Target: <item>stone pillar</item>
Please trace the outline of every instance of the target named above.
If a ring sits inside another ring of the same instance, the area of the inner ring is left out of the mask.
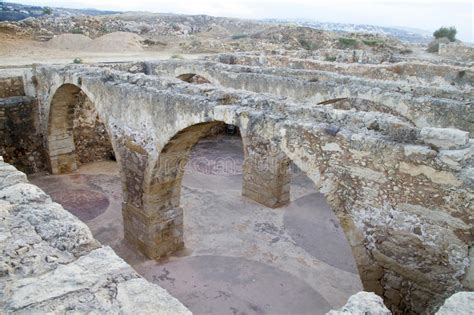
[[[149,214],[151,208],[138,208],[131,204],[124,203],[122,211],[124,222],[124,231],[125,239],[138,248],[138,250],[150,258],[159,258],[172,253],[177,250],[181,249],[184,245],[183,236],[183,215],[181,207],[177,207],[165,210],[159,211],[157,216]]]
[[[165,154],[163,153],[159,160],[158,167],[150,185],[142,193],[141,207],[134,206],[133,202],[128,203],[123,210],[125,234],[126,238],[133,243],[149,258],[160,258],[184,247],[183,234],[183,213],[182,209],[179,205],[180,201],[182,170],[180,166],[180,162],[175,166],[170,167],[165,161]],[[185,159],[181,162],[185,165]]]
[[[291,175],[289,171],[290,160],[281,151],[268,141],[254,135],[252,136],[247,136],[244,142],[246,152],[243,170],[243,180],[242,195],[270,208],[275,208],[283,206],[289,203],[290,199],[290,185]]]
[[[126,239],[137,246],[148,258],[160,258],[184,247],[183,230],[183,211],[180,205],[181,183],[184,171],[191,149],[198,140],[210,132],[214,126],[219,126],[215,123],[205,123],[186,128],[175,135],[162,150],[149,176],[149,182],[142,186],[138,182],[126,185],[135,191],[128,191],[128,201],[123,208],[124,227]],[[139,178],[143,176],[139,172],[146,167],[129,165],[127,168],[133,167],[125,177]],[[133,200],[133,195],[142,196],[140,200]],[[132,161],[140,159],[132,157]],[[142,165],[147,165],[145,160]]]
[[[50,172],[53,174],[59,174],[71,172],[77,169],[77,167],[74,142],[72,134],[72,130],[68,130],[65,132],[61,132],[56,134],[52,133],[48,136],[48,140],[47,153],[49,158],[49,162]]]
[[[75,105],[77,104],[80,93],[80,89],[74,85],[66,84],[58,88],[51,101],[48,128],[46,141],[47,143],[47,152],[51,174],[59,174],[73,171],[77,169],[74,140],[73,137],[73,124]]]
[[[149,258],[158,258],[166,255],[182,247],[183,243],[182,236],[182,211],[179,205],[179,190],[174,193],[169,189],[175,186],[168,182],[163,182],[164,177],[154,177],[150,185],[145,185],[145,175],[149,158],[148,153],[145,149],[130,139],[117,139],[115,149],[119,161],[122,167],[122,174],[124,185],[122,214],[124,225],[124,236],[126,240]]]

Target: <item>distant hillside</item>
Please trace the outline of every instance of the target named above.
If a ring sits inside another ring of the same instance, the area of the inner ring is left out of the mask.
[[[33,17],[38,17],[46,15],[55,16],[70,16],[87,15],[92,16],[114,14],[119,12],[109,11],[103,11],[92,9],[78,9],[56,8],[52,8],[44,6],[35,6],[12,3],[0,1],[0,21],[18,21],[26,18]]]
[[[395,37],[402,41],[410,43],[429,43],[432,39],[431,33],[427,31],[410,28],[400,27],[386,27],[362,24],[337,23],[313,21],[296,19],[265,19],[264,21],[269,23],[284,24],[291,24],[330,31],[339,32],[357,32],[375,34],[381,34]]]
[[[122,20],[132,20],[142,24],[146,21],[155,25],[157,17],[166,24],[179,23],[184,24],[186,34],[192,34],[203,30],[204,25],[208,28],[212,28],[213,23],[220,25],[225,28],[220,30],[220,34],[228,31],[235,32],[239,31],[246,34],[251,33],[254,28],[256,23],[275,24],[288,24],[307,27],[314,29],[336,32],[362,33],[377,34],[391,36],[408,43],[428,43],[431,39],[431,34],[425,31],[400,27],[384,27],[371,25],[338,23],[321,22],[299,19],[267,19],[256,21],[226,18],[221,18],[202,15],[196,15],[192,16],[175,14],[151,14],[143,12],[131,12],[120,15]],[[0,21],[17,21],[31,17],[39,17],[44,16],[65,18],[79,16],[92,16],[116,14],[122,12],[107,11],[103,11],[92,9],[72,9],[25,5],[6,2],[0,2]],[[120,31],[131,31],[125,27]]]

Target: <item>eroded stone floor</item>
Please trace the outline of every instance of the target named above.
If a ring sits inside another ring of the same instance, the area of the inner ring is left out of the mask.
[[[194,149],[184,177],[181,203],[184,209],[185,249],[173,256],[161,261],[149,260],[136,251],[123,240],[121,208],[121,191],[117,165],[111,161],[91,163],[83,166],[73,174],[56,176],[44,175],[32,176],[31,181],[46,191],[58,202],[88,224],[97,240],[110,246],[148,280],[157,283],[166,289],[196,314],[323,314],[332,308],[338,308],[345,304],[349,296],[362,289],[351,251],[337,220],[321,194],[317,193],[305,175],[297,174],[292,175],[291,196],[292,201],[288,206],[277,209],[269,209],[241,196],[243,152],[240,137],[223,135],[201,140]]]

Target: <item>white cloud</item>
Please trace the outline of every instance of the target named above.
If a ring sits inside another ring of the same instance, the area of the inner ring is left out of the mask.
[[[412,0],[364,0],[360,1],[338,0],[325,1],[313,0],[177,0],[138,0],[128,1],[106,0],[84,0],[78,1],[56,0],[27,0],[21,1],[9,0],[15,2],[42,5],[70,7],[77,8],[92,8],[123,11],[137,10],[143,11],[181,13],[188,14],[205,14],[217,16],[224,16],[248,18],[305,18],[330,22],[362,23],[386,26],[400,26],[413,27],[432,31],[442,25],[451,26],[456,26],[459,32],[458,37],[463,40],[474,42],[474,3],[469,0]]]

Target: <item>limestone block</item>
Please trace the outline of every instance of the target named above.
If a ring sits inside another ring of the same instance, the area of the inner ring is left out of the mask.
[[[460,130],[451,128],[441,128],[425,127],[421,129],[421,136],[424,142],[435,146],[442,149],[453,149],[465,147],[469,142],[469,133],[465,131]]]
[[[384,304],[382,298],[373,293],[361,291],[356,294],[351,296],[345,306],[344,306],[339,310],[332,310],[325,314],[328,315],[357,315],[361,314],[368,315],[390,315],[392,314],[387,308]]]
[[[14,167],[7,164],[0,164],[0,189],[19,183],[26,182],[26,175],[23,173],[17,171]]]
[[[436,314],[437,315],[454,315],[452,314],[461,315],[472,315],[474,311],[474,292],[459,292],[454,294],[446,300]]]
[[[468,160],[474,156],[474,141],[471,141],[469,146],[466,148],[458,150],[440,150],[438,157],[441,161],[453,167],[459,167],[461,162],[462,163]]]
[[[469,256],[470,264],[467,270],[466,269],[466,274],[465,278],[463,282],[464,287],[468,290],[473,290],[474,292],[474,246],[471,246],[469,252]]]
[[[145,279],[133,279],[118,284],[117,289],[117,301],[119,302],[121,310],[123,314],[134,314],[138,308],[141,314],[177,315],[184,314],[191,314],[191,312],[182,305],[177,299],[173,297],[165,290],[144,280]]]
[[[19,183],[25,182],[26,180],[26,175],[23,173],[16,173],[12,174],[2,178],[2,180],[0,183],[0,189],[9,186]]]
[[[51,272],[42,275],[38,277],[20,279],[11,286],[12,294],[11,298],[7,304],[7,308],[11,310],[15,310],[37,303],[76,291],[83,290],[99,285],[109,277],[115,273],[131,272],[131,268],[108,247],[104,247],[91,252],[87,255],[70,264],[60,266]]]
[[[51,198],[45,194],[41,189],[36,186],[32,185],[28,183],[17,183],[19,184],[12,185],[0,190],[0,198],[4,200],[8,201],[13,204],[25,204],[33,202],[45,201]]]

